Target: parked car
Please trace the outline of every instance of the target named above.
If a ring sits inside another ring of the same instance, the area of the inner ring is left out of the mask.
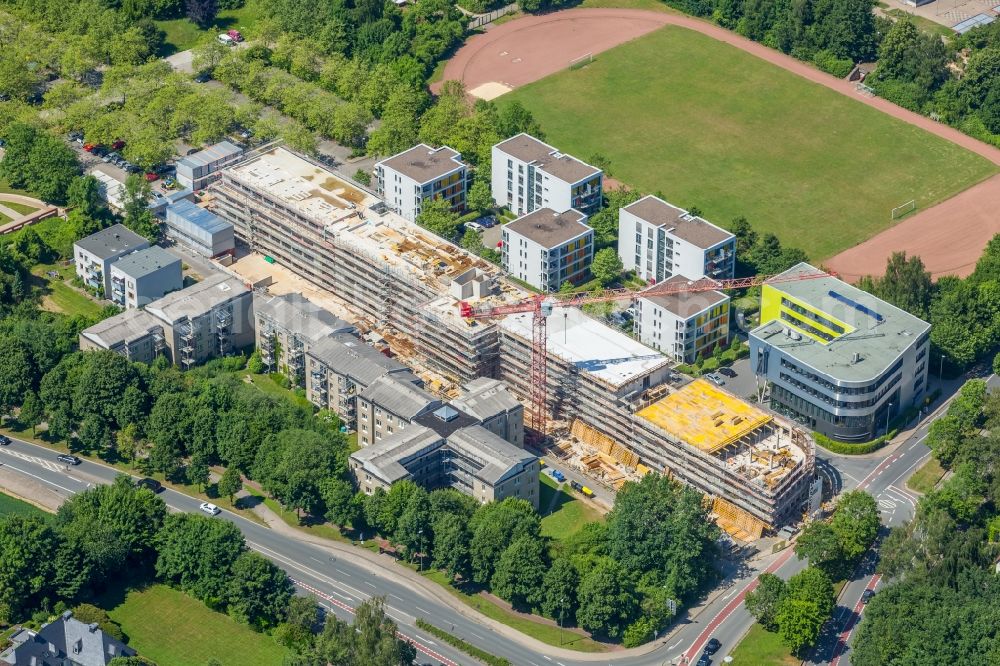
[[[485,228],[491,228],[497,224],[497,218],[492,215],[487,216],[482,216],[475,221]]]
[[[169,189],[173,189],[177,187],[177,183],[176,179],[172,176],[165,179],[163,184],[165,188]]]
[[[113,150],[117,151],[122,149],[126,144],[125,140],[120,140],[120,139],[113,142],[111,146]]]
[[[73,455],[67,454],[61,454],[57,456],[57,460],[64,463],[68,465],[78,465],[82,463],[81,459]]]
[[[238,43],[244,41],[244,38],[239,30],[231,29],[226,33],[234,43]]]
[[[719,374],[732,378],[737,376],[737,373],[733,369],[728,367],[718,369]]]
[[[594,493],[589,487],[585,486],[584,485],[581,489],[581,491],[584,495],[588,497],[594,497]]]
[[[871,599],[875,595],[875,591],[871,589],[866,589],[861,596],[861,600],[863,604],[867,605]]]
[[[716,653],[721,647],[721,642],[717,638],[713,637],[707,642],[704,648],[704,652],[710,655]]]
[[[478,232],[482,232],[485,228],[477,222],[473,221],[465,225],[466,229],[470,229]]]
[[[75,132],[70,132],[67,136],[68,140],[72,142],[83,143],[83,133],[78,131],[73,131]]]
[[[202,502],[199,506],[200,510],[208,514],[213,516],[217,515],[222,512],[220,508],[215,505],[211,503],[207,502]]]
[[[714,373],[710,373],[705,377],[712,382],[720,386],[725,385],[725,380],[722,376],[718,374],[713,372]]]
[[[229,46],[235,46],[235,41],[229,35],[225,33],[220,33],[217,38],[218,42],[224,45]]]
[[[89,143],[84,143],[83,146],[83,150],[87,152],[92,153],[97,146],[97,144]]]
[[[144,488],[148,489],[154,493],[162,492],[164,488],[160,482],[152,478],[146,477],[136,482],[135,486],[138,488]]]
[[[4,435],[0,435],[0,445],[5,446],[9,445],[11,442],[10,438]]]
[[[696,666],[711,666],[712,660],[709,654],[703,653],[697,662]]]
[[[572,489],[577,491],[581,491],[583,487],[580,483],[574,480],[570,480],[570,485]]]
[[[152,172],[148,172],[144,174],[144,179],[148,182],[153,182],[157,181],[161,177],[157,174]]]

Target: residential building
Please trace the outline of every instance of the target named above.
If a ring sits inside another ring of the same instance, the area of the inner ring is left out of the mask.
[[[732,278],[734,274],[736,238],[731,233],[703,219],[652,195],[648,195],[619,210],[618,254],[626,271],[634,270],[641,279],[651,282],[661,282],[673,276],[681,275],[691,280],[707,277],[718,280]]]
[[[281,148],[269,148],[224,171],[221,180],[212,185],[214,211],[235,225],[237,236],[255,251],[270,258],[330,295],[360,324],[381,334],[393,350],[404,353],[455,385],[483,376],[497,376],[499,338],[495,323],[461,318],[459,304],[505,303],[522,298],[525,292],[503,281],[501,269],[386,210],[383,203],[328,167]]]
[[[363,447],[374,444],[411,424],[416,417],[439,408],[442,404],[441,400],[422,388],[421,382],[412,375],[398,374],[387,374],[378,378],[357,395],[357,404],[358,442]]]
[[[240,160],[244,153],[244,149],[229,141],[223,141],[178,160],[176,164],[176,179],[184,187],[194,190],[201,190],[217,179],[220,170]]]
[[[118,305],[127,309],[144,307],[149,303],[169,293],[183,288],[182,263],[180,259],[157,245],[133,252],[118,259],[110,266],[111,289],[109,293],[110,299]]]
[[[263,293],[254,295],[255,342],[265,364],[273,371],[283,372],[295,387],[305,387],[306,364],[305,355],[318,341],[343,333],[352,333],[356,330],[354,326],[315,304],[300,293],[277,295]]]
[[[207,210],[186,199],[182,199],[165,207],[165,232],[167,237],[179,242],[206,257],[216,257],[226,254],[235,255],[235,235],[233,225]]]
[[[455,408],[478,419],[483,427],[515,446],[524,447],[524,407],[513,395],[502,381],[484,377],[472,381],[462,387],[460,396],[450,402]]]
[[[454,211],[464,211],[468,173],[467,166],[462,162],[460,153],[449,147],[433,148],[425,144],[418,144],[412,148],[376,163],[374,169],[377,194],[382,197],[389,208],[411,222],[416,220],[424,202],[440,198],[446,199]]]
[[[506,207],[518,215],[523,215],[542,208],[563,212],[575,209],[590,215],[598,211],[602,203],[602,170],[578,160],[523,132],[492,147],[491,189],[493,198],[498,206]]]
[[[105,666],[115,657],[131,657],[138,654],[135,650],[101,630],[97,623],[86,624],[74,618],[72,611],[65,611],[58,619],[41,627],[37,632],[29,629],[20,629],[11,635],[9,648],[0,653],[0,664],[15,666]]]
[[[715,290],[711,291],[642,296],[636,302],[634,324],[635,333],[641,342],[666,354],[678,362],[693,363],[699,355],[706,357],[711,354],[716,346],[726,346],[729,342],[730,299],[728,295]],[[682,276],[675,276],[666,280],[664,284],[687,283],[688,279]]]
[[[566,282],[576,283],[582,281],[588,274],[593,257],[594,231],[585,223],[587,216],[576,210],[557,212],[548,208],[540,208],[517,219],[502,227],[502,259],[504,268],[513,276],[543,291],[556,291]]]
[[[537,510],[539,506],[538,476],[540,467],[537,457],[511,444],[478,424],[476,419],[446,404],[418,418],[416,423],[350,455],[349,465],[362,492],[370,494],[377,488],[386,489],[396,482],[409,479],[428,489],[452,487],[484,503],[513,497],[528,500]]]
[[[892,419],[910,407],[920,406],[927,391],[930,327],[926,322],[859,289],[830,276],[795,280],[789,278],[822,274],[815,268],[802,262],[762,287],[760,325],[750,333],[750,361],[759,379],[769,383],[771,408],[792,418],[825,435],[840,441],[866,441],[888,432]]]
[[[357,415],[357,397],[383,375],[397,377],[404,382],[420,386],[421,382],[408,367],[382,353],[352,334],[341,333],[321,340],[309,346],[305,353],[306,373],[306,395],[311,402],[321,408],[333,411],[340,417],[344,425],[352,430],[359,430]],[[366,412],[370,422],[371,414]]]
[[[102,297],[111,294],[112,290],[110,267],[117,259],[137,250],[146,249],[150,244],[146,239],[133,232],[121,224],[116,224],[77,241],[74,245],[75,274],[88,286],[99,291]]]
[[[643,400],[634,414],[632,437],[623,443],[639,457],[637,462],[692,486],[712,499],[714,512],[720,526],[743,540],[757,539],[764,531],[773,532],[785,524],[798,521],[805,511],[810,492],[815,492],[815,445],[807,431],[774,413],[740,399],[703,379],[698,379],[662,397]]]
[[[118,352],[133,362],[152,363],[158,355],[166,351],[164,322],[144,310],[131,309],[101,321],[82,331],[79,336],[79,347],[82,351],[103,349]]]
[[[185,369],[214,357],[224,356],[249,347],[254,342],[252,293],[244,284],[235,278],[220,273],[210,276],[186,289],[172,293],[146,306],[146,311],[163,321],[171,360]]]

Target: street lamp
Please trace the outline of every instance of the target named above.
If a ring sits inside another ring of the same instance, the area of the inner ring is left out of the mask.
[[[890,401],[887,406],[886,419],[885,434],[887,437],[889,430],[889,425],[892,405],[894,404]]]
[[[423,541],[422,537],[423,533],[423,529],[422,528],[418,530],[418,534],[420,538],[418,540],[418,544],[420,548],[419,559],[420,564],[419,565],[419,572],[423,573],[422,572],[423,550],[424,550],[423,545]]]
[[[560,613],[559,617],[560,639],[560,646],[564,645],[563,644],[563,637],[562,626],[563,622],[564,608],[565,598],[561,596],[560,601]]]

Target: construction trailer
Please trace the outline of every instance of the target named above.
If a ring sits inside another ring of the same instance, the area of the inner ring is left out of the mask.
[[[296,274],[331,293],[370,327],[384,336],[395,352],[410,364],[423,363],[456,385],[481,377],[498,377],[499,338],[496,324],[461,318],[457,300],[501,303],[526,296],[523,291],[501,281],[501,269],[390,212],[377,197],[322,165],[281,147],[266,147],[224,172],[212,188],[214,212],[234,224],[237,236],[252,249],[291,269]]]

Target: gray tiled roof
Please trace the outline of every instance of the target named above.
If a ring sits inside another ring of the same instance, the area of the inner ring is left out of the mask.
[[[496,145],[500,150],[526,163],[532,163],[549,174],[565,182],[574,184],[601,173],[600,169],[585,163],[569,155],[561,153],[555,148],[525,133],[521,133]]]
[[[406,420],[411,420],[418,415],[441,404],[440,400],[415,384],[393,375],[386,375],[378,378],[361,393],[360,397],[370,401],[385,410]]]
[[[267,294],[254,295],[254,311],[257,317],[269,318],[277,325],[304,337],[312,343],[339,333],[346,333],[355,331],[354,326],[317,305],[300,293],[293,293],[276,296]]]
[[[686,211],[667,202],[653,195],[648,195],[625,207],[625,210],[653,225],[667,228],[675,236],[701,249],[708,249],[734,237],[731,233],[699,217],[691,215]]]
[[[71,612],[67,611],[57,620],[43,626],[37,633],[30,632],[15,639],[15,645],[0,654],[0,663],[21,666],[32,664],[62,666],[71,664],[82,666],[104,666],[116,656],[135,656],[136,651],[106,634],[95,624],[88,625],[73,618]]]
[[[146,309],[166,322],[175,323],[187,317],[197,317],[209,312],[215,307],[228,301],[242,294],[249,293],[249,289],[238,279],[223,273],[216,273],[194,285],[167,295],[147,305]]]
[[[729,297],[724,293],[717,291],[707,291],[703,292],[690,292],[661,295],[642,296],[642,298],[649,301],[658,306],[663,308],[681,318],[686,319],[726,301]],[[671,284],[692,282],[688,277],[676,275],[661,283],[666,285]]]
[[[460,153],[451,148],[446,146],[436,149],[422,143],[378,163],[410,178],[421,184],[427,183],[450,173],[463,166]]]
[[[536,456],[508,442],[482,426],[476,425],[458,430],[448,438],[448,445],[458,452],[475,459],[484,464],[476,476],[489,483],[496,484],[509,474],[513,468],[517,468],[534,460]]]
[[[407,366],[386,356],[352,334],[338,334],[332,337],[319,340],[306,353],[323,364],[335,373],[349,377],[357,384],[367,387],[385,374],[399,375],[405,381],[418,381]]]
[[[133,232],[121,224],[116,224],[77,241],[75,245],[101,259],[106,259],[149,246],[147,239]]]
[[[504,382],[486,377],[480,377],[466,384],[462,395],[452,401],[453,405],[465,412],[485,421],[499,414],[516,410],[521,407],[521,403],[510,393]]]
[[[410,474],[403,465],[409,458],[429,447],[436,449],[445,442],[442,437],[428,427],[412,425],[372,445],[363,448],[351,454],[351,458],[362,463],[366,470],[390,484],[405,478]]]
[[[531,212],[505,225],[504,229],[531,240],[548,249],[558,247],[590,230],[584,222],[588,217],[574,208],[558,214],[550,208],[542,208]]]

